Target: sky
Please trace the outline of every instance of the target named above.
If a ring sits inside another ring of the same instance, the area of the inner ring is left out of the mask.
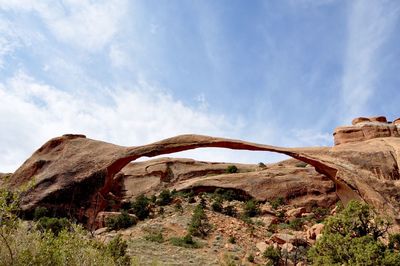
[[[0,172],[13,172],[37,149],[48,139],[68,133],[79,133],[91,138],[128,146],[142,145],[180,134],[191,133],[225,137],[287,147],[318,146],[333,146],[332,133],[335,127],[350,124],[353,117],[385,115],[390,121],[400,117],[398,110],[400,99],[400,1],[394,0],[267,0],[263,1],[227,0],[145,0],[139,1],[117,0],[100,1],[90,0],[0,0],[0,168]],[[283,156],[258,152],[244,152],[219,149],[203,149],[176,154],[177,157],[189,157],[202,160],[256,163],[278,161]]]

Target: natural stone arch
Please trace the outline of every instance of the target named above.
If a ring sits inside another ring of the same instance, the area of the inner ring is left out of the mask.
[[[368,169],[357,169],[357,163],[349,161],[345,148],[349,146],[357,152],[357,147],[352,144],[340,145],[340,147],[296,148],[286,148],[254,143],[238,140],[197,135],[182,135],[146,145],[134,147],[125,147],[94,140],[88,139],[81,135],[66,135],[47,142],[12,175],[8,183],[10,188],[19,188],[31,180],[35,183],[23,195],[21,202],[21,208],[27,213],[32,212],[35,206],[44,205],[53,208],[60,208],[69,209],[70,214],[92,218],[105,206],[101,203],[102,197],[106,197],[110,189],[117,180],[117,173],[127,164],[141,157],[150,157],[199,148],[210,148],[215,147],[239,150],[262,151],[274,152],[284,154],[314,166],[317,171],[327,176],[334,181],[337,187],[338,196],[345,202],[351,199],[361,199],[371,204],[379,210],[386,210],[390,216],[397,218],[399,206],[388,199],[373,187],[377,181]],[[372,153],[377,156],[370,148],[362,153]]]

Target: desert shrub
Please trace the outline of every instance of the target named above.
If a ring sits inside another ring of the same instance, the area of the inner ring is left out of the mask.
[[[159,194],[158,201],[157,200],[158,205],[163,206],[170,204],[172,200],[172,196],[170,191],[167,189],[165,189]]]
[[[163,236],[161,232],[156,232],[158,233],[151,233],[145,236],[144,239],[152,242],[163,243],[164,241],[164,240]]]
[[[218,199],[215,199],[211,206],[211,209],[216,212],[221,212],[223,211],[222,200],[221,198],[216,198]]]
[[[156,195],[152,195],[150,198],[150,202],[152,203],[156,203],[157,199],[157,196]]]
[[[236,191],[231,189],[227,189],[217,188],[214,192],[213,194],[213,198],[222,198],[220,199],[227,201],[238,200],[242,200],[245,198]]]
[[[400,265],[400,255],[398,251],[391,249],[391,245],[386,245],[378,239],[386,234],[390,224],[387,220],[381,218],[375,215],[373,211],[368,205],[360,203],[356,201],[351,201],[343,210],[336,215],[326,219],[323,234],[318,240],[308,253],[309,258],[313,265],[374,265]]]
[[[252,263],[255,261],[255,258],[253,254],[249,254],[247,258],[248,261]]]
[[[169,239],[170,243],[176,246],[179,246],[187,248],[198,248],[202,246],[198,243],[198,242],[194,240],[190,234],[188,234],[183,237],[174,237]]]
[[[107,245],[105,249],[108,254],[112,257],[115,263],[116,264],[121,266],[126,265],[130,265],[130,259],[126,252],[128,246],[125,240],[122,239],[120,235],[118,235],[112,239]]]
[[[43,207],[37,207],[34,212],[33,219],[36,221],[43,217],[48,216],[48,212],[47,208]]]
[[[229,165],[226,170],[227,173],[238,173],[238,168],[234,165]]]
[[[272,246],[268,246],[264,252],[263,255],[263,257],[267,258],[269,260],[267,264],[267,265],[276,266],[280,265],[281,260],[282,256],[281,252],[279,248],[275,248]]]
[[[175,211],[182,213],[184,212],[182,211],[184,211],[182,206],[181,203],[177,202],[174,206]]]
[[[68,230],[70,229],[72,225],[70,221],[66,218],[59,218],[41,217],[37,222],[37,229],[43,232],[47,231],[51,231],[53,234],[57,236],[61,231],[65,229]]]
[[[209,223],[203,207],[199,204],[195,208],[192,215],[190,223],[188,229],[189,234],[195,236],[203,237],[207,236],[210,230],[211,230],[211,226]]]
[[[243,211],[243,215],[247,217],[252,217],[256,216],[260,213],[260,209],[257,202],[254,200],[249,200],[244,204]]]
[[[236,243],[236,238],[234,236],[230,236],[228,240],[229,243],[234,244]]]
[[[298,162],[300,163],[296,163],[295,167],[296,165],[296,167],[305,168],[308,164],[304,162]]]
[[[329,213],[329,209],[321,207],[317,207],[313,208],[314,217],[317,223],[322,222]]]
[[[389,236],[389,241],[388,248],[393,249],[400,250],[400,233],[397,233]]]
[[[285,204],[285,199],[282,197],[278,197],[276,198],[271,200],[270,203],[273,209],[277,209],[280,205],[281,206]]]
[[[134,202],[131,203],[131,211],[136,215],[139,220],[142,220],[147,219],[150,213],[150,207],[149,205],[150,201],[146,196],[142,195],[141,195],[137,197]]]
[[[114,216],[106,218],[106,219],[105,223],[109,230],[117,230],[127,228],[131,226],[136,224],[136,219],[128,214],[127,212],[123,211],[122,213],[116,216]]]
[[[231,205],[227,205],[229,206],[224,207],[222,211],[222,213],[228,216],[235,217],[237,217],[238,216],[237,211],[235,207]]]
[[[263,162],[259,162],[258,165],[258,167],[262,168],[266,168],[266,166]]]
[[[7,242],[12,252],[12,258],[9,254],[3,241],[0,241],[0,265],[64,265],[127,265],[125,264],[117,264],[112,256],[105,251],[105,247],[100,243],[91,238],[88,233],[80,226],[72,225],[72,230],[62,230],[56,235],[49,231],[42,232],[31,227],[26,223],[19,222],[14,228],[8,228],[6,237]]]
[[[299,231],[303,230],[304,220],[305,219],[300,218],[296,218],[294,219],[290,221],[289,220],[288,227],[293,230]]]

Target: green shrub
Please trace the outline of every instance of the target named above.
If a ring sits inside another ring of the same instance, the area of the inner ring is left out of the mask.
[[[174,237],[169,239],[170,243],[176,246],[179,246],[187,248],[200,248],[201,246],[199,243],[194,240],[190,234],[188,234],[183,237]]]
[[[159,233],[151,233],[149,234],[144,237],[146,241],[147,240],[152,242],[163,243],[164,241],[164,240],[163,236],[161,232],[157,232]]]
[[[182,206],[181,203],[177,202],[174,206],[175,211],[182,213],[184,212],[182,211],[184,211]]]
[[[249,254],[247,258],[248,261],[252,263],[255,261],[255,258],[253,254]]]
[[[147,219],[150,213],[150,207],[149,205],[150,201],[146,196],[142,195],[141,195],[137,197],[134,202],[131,203],[131,209],[134,215],[135,214],[139,220],[142,220]]]
[[[237,217],[238,216],[237,211],[235,207],[231,205],[227,205],[229,206],[224,207],[222,213],[228,216],[235,217]]]
[[[216,212],[220,212],[221,213],[223,211],[222,200],[221,198],[217,198],[216,201],[215,199],[211,206],[211,209]]]
[[[118,265],[130,265],[130,259],[128,255],[127,257],[126,251],[128,246],[125,240],[122,240],[121,236],[119,234],[111,240],[107,245],[106,248],[106,252],[113,258],[115,263]]]
[[[165,189],[159,194],[158,201],[157,200],[158,205],[163,206],[170,204],[172,200],[172,196],[170,191],[167,189]]]
[[[238,173],[238,168],[234,165],[229,165],[226,170],[227,173]]]
[[[127,212],[123,211],[122,213],[116,216],[114,216],[106,218],[106,219],[105,223],[109,230],[117,230],[127,228],[131,226],[136,224],[136,219],[128,214]]]
[[[275,248],[272,246],[268,246],[266,250],[264,251],[263,256],[264,257],[268,259],[269,261],[267,265],[276,266],[280,265],[281,260],[282,256],[281,252],[279,248]]]
[[[35,222],[36,221],[43,217],[48,216],[48,212],[47,208],[43,207],[39,207],[35,208],[35,209],[33,218]]]
[[[266,168],[266,166],[263,162],[259,162],[258,165],[258,167],[262,168]]]
[[[223,200],[229,201],[236,200],[243,200],[244,197],[241,195],[236,191],[231,189],[226,189],[218,188],[214,191],[213,196],[213,198],[220,198]]]
[[[208,221],[208,219],[202,206],[200,204],[195,207],[188,229],[189,234],[195,236],[203,237],[207,236],[210,230],[211,230],[211,226]]]
[[[278,197],[270,201],[270,203],[273,209],[277,209],[280,205],[281,206],[285,204],[285,199],[282,197]]]
[[[308,164],[304,162],[298,162],[300,163],[296,163],[295,167],[296,165],[296,167],[305,168]]]
[[[243,209],[244,213],[244,216],[248,217],[252,217],[256,216],[260,213],[260,209],[257,202],[254,200],[250,200],[245,203]]]
[[[57,236],[61,231],[65,229],[69,230],[71,227],[71,222],[66,218],[59,218],[41,217],[37,222],[37,229],[43,232],[47,231],[51,231],[53,234]]]
[[[386,245],[378,239],[386,234],[389,227],[389,222],[375,215],[371,208],[367,205],[354,201],[350,201],[346,207],[339,213],[326,219],[323,234],[309,251],[308,254],[310,261],[315,265],[400,265],[400,256],[399,252],[392,249],[390,244]]]
[[[234,236],[230,236],[228,240],[229,243],[234,244],[236,243],[236,240]]]
[[[299,231],[303,230],[304,220],[301,218],[296,218],[294,219],[290,221],[289,220],[288,227],[293,230]]]

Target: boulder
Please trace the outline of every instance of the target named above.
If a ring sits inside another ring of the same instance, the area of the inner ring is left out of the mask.
[[[316,240],[319,235],[321,235],[324,227],[324,224],[319,223],[312,226],[312,227],[308,229],[306,233],[307,237],[307,239],[312,240]]]
[[[296,219],[294,218],[299,218],[303,216],[301,215],[307,211],[305,207],[298,207],[300,208],[291,209],[287,211],[286,210],[286,215],[289,221]]]
[[[258,250],[262,253],[264,253],[264,252],[267,248],[269,245],[265,242],[260,242],[256,243],[256,246]]]

